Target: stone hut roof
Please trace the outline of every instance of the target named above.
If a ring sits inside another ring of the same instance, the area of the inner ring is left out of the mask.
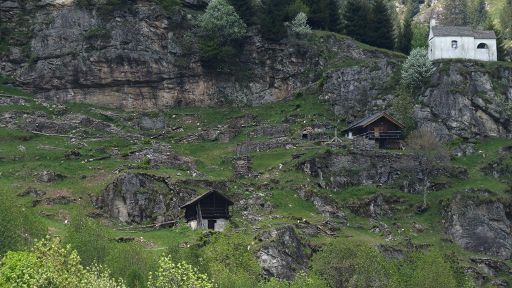
[[[470,27],[462,26],[432,26],[432,32],[434,37],[447,37],[451,36],[462,37],[473,37],[476,39],[497,39],[495,32],[493,31],[474,30]]]
[[[216,194],[221,197],[225,199],[228,204],[230,206],[234,204],[233,201],[232,201],[221,193],[215,190],[212,190],[191,200],[180,207],[182,209],[183,209],[188,206],[193,205],[210,195],[212,194]]]
[[[343,132],[363,127],[365,127],[383,117],[399,126],[399,127],[404,128],[405,126],[386,112],[380,112],[368,116],[359,120],[355,122],[346,129]]]

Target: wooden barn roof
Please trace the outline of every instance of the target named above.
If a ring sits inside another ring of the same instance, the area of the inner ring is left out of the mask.
[[[373,114],[361,119],[357,121],[356,121],[346,129],[343,131],[347,131],[359,128],[363,128],[367,126],[384,117],[385,118],[391,122],[392,122],[403,129],[405,126],[389,114],[386,112],[378,112],[380,113]]]
[[[180,207],[182,209],[187,208],[185,207],[193,205],[212,194],[216,194],[221,197],[225,199],[228,203],[228,205],[233,205],[234,203],[228,198],[221,193],[215,190],[212,190],[191,200]]]

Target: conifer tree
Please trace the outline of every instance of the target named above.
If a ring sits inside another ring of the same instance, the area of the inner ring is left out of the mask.
[[[328,0],[309,0],[306,2],[310,9],[308,14],[309,18],[309,23],[313,28],[323,30],[328,30],[329,26],[329,17],[328,4]]]
[[[444,6],[443,14],[441,18],[441,24],[448,26],[464,26],[468,25],[467,1],[468,0],[443,0]]]
[[[404,21],[403,26],[400,31],[401,32],[398,37],[397,46],[397,50],[405,54],[409,54],[411,50],[412,46],[411,44],[413,36],[412,23],[412,19],[411,17],[407,17]]]
[[[389,14],[388,9],[386,5],[383,0],[375,0],[375,1],[372,7],[370,19],[369,24],[369,44],[378,47],[386,49],[393,49],[393,28],[392,21]]]
[[[245,23],[247,26],[254,24],[254,19],[255,11],[252,0],[229,0],[230,5],[234,7],[237,13],[242,19]]]
[[[328,0],[327,7],[329,15],[329,18],[328,29],[333,32],[340,32],[341,25],[340,14],[338,3],[336,0]]]
[[[488,20],[488,18],[485,0],[471,0],[469,1],[468,10],[468,15],[470,24],[474,27],[481,27],[485,26]]]
[[[367,42],[368,38],[368,28],[369,8],[367,4],[359,0],[348,0],[345,5],[342,15],[343,22],[342,27],[343,33],[359,41]]]
[[[262,36],[266,39],[272,41],[279,41],[287,36],[287,31],[284,22],[288,20],[289,14],[288,10],[291,3],[291,0],[262,0],[262,14],[260,18],[260,24]]]

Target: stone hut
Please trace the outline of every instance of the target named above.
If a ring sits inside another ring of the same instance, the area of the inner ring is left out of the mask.
[[[192,229],[208,229],[216,231],[223,231],[230,217],[229,207],[234,204],[232,201],[218,191],[212,190],[188,202],[179,208],[186,210],[185,211],[185,218],[187,222]]]

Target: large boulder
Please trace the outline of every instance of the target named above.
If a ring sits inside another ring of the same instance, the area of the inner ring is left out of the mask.
[[[167,178],[141,173],[129,173],[120,176],[105,188],[102,195],[95,199],[95,206],[111,217],[126,223],[141,223],[145,222],[160,223],[177,219],[179,215],[181,205],[194,196],[195,192],[177,187],[170,184]]]
[[[444,215],[446,232],[447,236],[462,247],[471,251],[479,252],[486,255],[506,259],[512,259],[512,224],[510,220],[507,216],[506,209],[503,203],[490,199],[492,193],[488,191],[474,190],[469,190],[464,193],[458,194],[445,209]]]
[[[306,250],[306,246],[300,239],[291,225],[286,225],[264,233],[260,236],[260,240],[263,241],[261,249],[257,253],[256,255],[266,277],[276,277],[280,279],[293,280],[298,272],[303,271],[307,268],[309,256]]]

